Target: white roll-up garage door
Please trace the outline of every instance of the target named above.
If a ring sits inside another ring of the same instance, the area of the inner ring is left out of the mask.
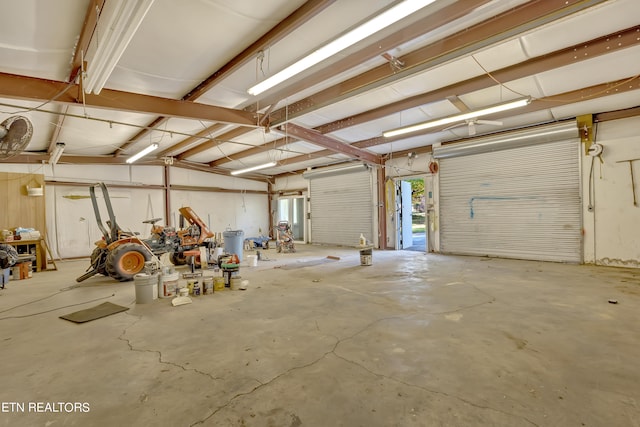
[[[305,177],[310,179],[310,195],[311,243],[353,246],[358,245],[360,233],[364,234],[369,240],[373,240],[373,198],[371,169],[359,164],[360,167],[331,170],[327,173],[310,174],[304,173]]]
[[[553,138],[531,139],[527,145],[526,138],[514,138],[515,144],[498,146],[484,143],[478,144],[468,143],[466,152],[462,146],[457,148],[454,156],[450,148],[443,147],[440,153],[434,148],[434,158],[440,154],[440,215],[441,251],[447,253],[479,255],[562,262],[582,262],[581,231],[582,227],[579,164],[579,143],[575,123],[542,128],[560,130],[556,135],[560,140]],[[562,134],[563,125],[567,132]]]

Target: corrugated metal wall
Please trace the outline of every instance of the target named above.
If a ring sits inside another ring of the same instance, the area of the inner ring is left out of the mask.
[[[441,251],[447,253],[495,256],[524,259],[569,262],[582,262],[581,235],[582,230],[578,140],[572,139],[483,153],[440,159],[440,176]]]
[[[358,245],[360,233],[364,234],[369,240],[373,240],[373,209],[372,178],[370,169],[340,175],[315,177],[310,179],[311,235],[311,243],[353,246]]]

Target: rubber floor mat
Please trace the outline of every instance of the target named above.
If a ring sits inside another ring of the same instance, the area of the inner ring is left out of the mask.
[[[62,319],[68,320],[75,323],[84,323],[118,313],[128,310],[130,308],[106,302],[97,306],[87,309],[71,313],[60,317]]]

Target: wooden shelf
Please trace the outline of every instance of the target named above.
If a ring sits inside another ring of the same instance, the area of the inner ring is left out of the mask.
[[[16,240],[7,242],[3,242],[15,247],[19,254],[21,253],[26,254],[32,254],[36,257],[35,264],[35,271],[39,272],[47,269],[47,264],[46,243],[41,239],[37,240]],[[35,254],[33,254],[31,250],[33,247],[35,250]]]

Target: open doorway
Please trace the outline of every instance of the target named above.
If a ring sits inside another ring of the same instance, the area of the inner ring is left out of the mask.
[[[305,242],[305,196],[297,196],[295,197],[286,197],[278,199],[278,222],[283,221],[288,221],[295,241],[302,243]]]
[[[426,206],[425,199],[425,182],[423,178],[410,178],[396,181],[396,249],[400,249],[427,252]]]

